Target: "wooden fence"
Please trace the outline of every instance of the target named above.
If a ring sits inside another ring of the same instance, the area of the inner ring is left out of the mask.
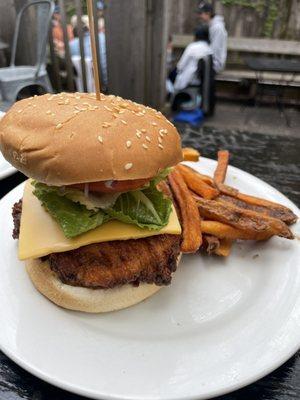
[[[300,40],[300,0],[211,0],[215,7],[216,12],[224,16],[226,27],[230,37],[260,37],[291,40]],[[172,0],[171,33],[180,34],[191,34],[199,22],[196,13],[196,11],[199,0]]]

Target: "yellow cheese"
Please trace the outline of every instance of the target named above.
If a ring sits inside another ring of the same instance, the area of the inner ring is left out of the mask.
[[[127,224],[114,220],[106,223],[77,237],[70,239],[65,237],[60,227],[45,209],[41,205],[38,199],[32,193],[33,187],[27,180],[24,191],[20,231],[19,242],[19,257],[21,260],[41,257],[51,253],[68,251],[88,244],[116,240],[136,239],[161,234],[181,234],[181,228],[174,207],[171,213],[168,225],[163,228],[159,231],[154,231],[140,228],[134,225]]]

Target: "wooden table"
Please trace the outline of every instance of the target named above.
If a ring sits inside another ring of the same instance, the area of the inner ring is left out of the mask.
[[[291,138],[280,136],[257,134],[250,132],[220,131],[209,128],[201,130],[193,129],[187,126],[182,125],[178,127],[182,133],[183,145],[198,148],[203,156],[215,158],[217,150],[221,148],[228,149],[232,153],[231,164],[247,171],[264,180],[275,187],[286,195],[299,206],[300,202],[300,164],[299,160],[300,144],[300,138]],[[0,352],[0,400],[79,400],[84,398],[66,392],[36,378],[19,367]],[[300,351],[296,355],[270,375],[245,388],[225,396],[219,397],[218,400],[296,400],[300,399]],[[1,197],[25,178],[19,173],[1,182],[0,187],[0,193]]]

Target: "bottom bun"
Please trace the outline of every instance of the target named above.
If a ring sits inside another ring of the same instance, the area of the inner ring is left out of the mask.
[[[114,311],[129,307],[138,303],[149,297],[163,287],[153,284],[141,283],[138,287],[128,284],[111,289],[93,289],[73,286],[62,283],[55,273],[51,269],[47,261],[43,262],[39,259],[31,259],[26,261],[26,270],[35,287],[39,291],[51,301],[60,306],[67,309],[93,313],[97,313]],[[180,256],[177,261],[178,264]]]

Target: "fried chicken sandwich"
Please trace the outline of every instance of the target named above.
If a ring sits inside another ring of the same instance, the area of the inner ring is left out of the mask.
[[[101,95],[101,100],[96,100],[94,94],[62,93],[39,96],[16,102],[0,122],[0,147],[5,159],[30,178],[25,185],[23,198],[13,207],[14,227],[13,237],[19,239],[19,259],[25,261],[28,274],[36,288],[51,301],[64,308],[89,312],[103,312],[121,309],[135,304],[147,298],[171,282],[172,274],[176,269],[180,254],[181,228],[165,180],[172,167],[182,160],[180,138],[176,129],[162,114],[148,107],[114,96]]]

